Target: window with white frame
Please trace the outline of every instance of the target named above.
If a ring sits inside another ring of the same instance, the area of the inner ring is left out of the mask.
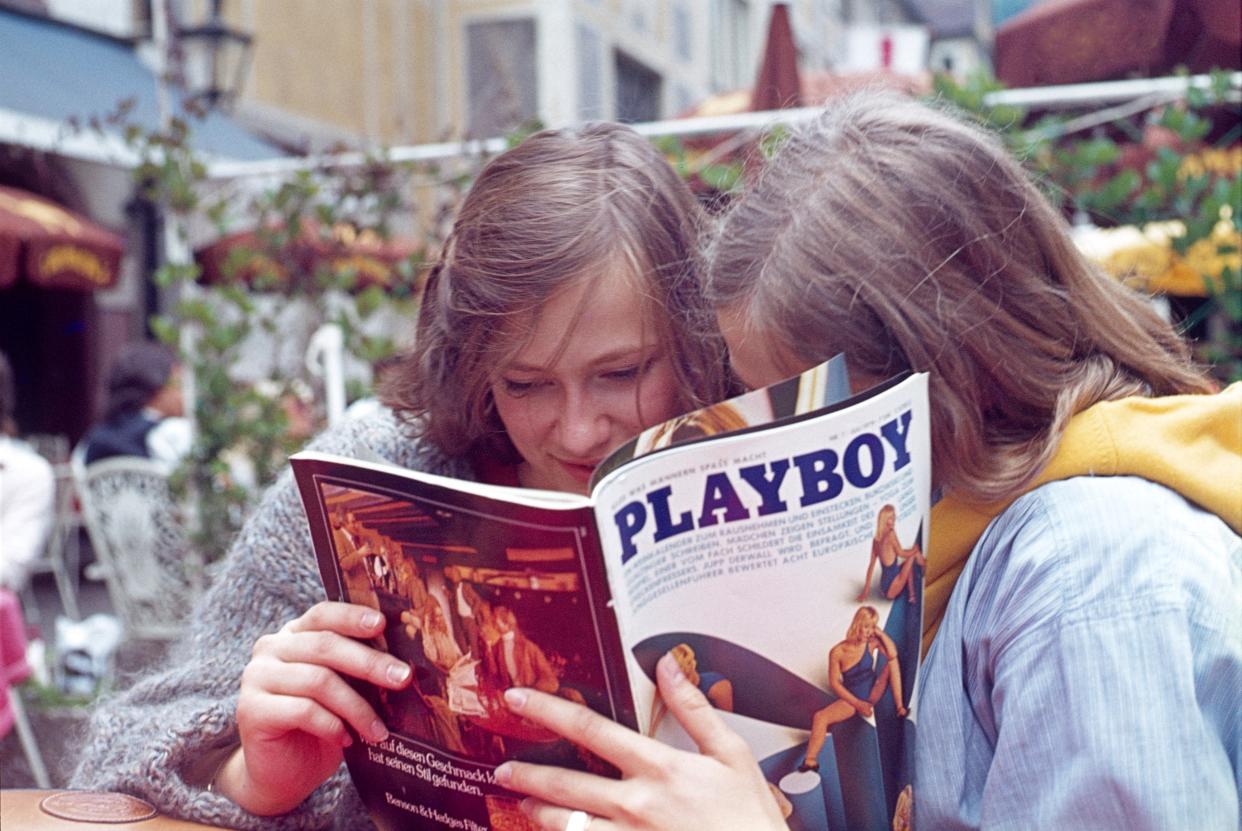
[[[500,135],[537,116],[536,31],[534,20],[528,17],[467,23],[466,29],[466,46],[469,134],[478,138]]]
[[[616,92],[615,120],[625,123],[632,123],[658,120],[660,116],[660,105],[662,90],[662,78],[658,73],[630,56],[620,51],[614,51],[614,61]]]
[[[578,75],[578,115],[581,120],[601,119],[605,117],[605,107],[602,72],[604,64],[604,48],[599,33],[589,25],[579,22],[576,28]]]
[[[750,10],[748,0],[712,0],[710,17],[712,48],[712,84],[717,91],[737,89],[748,84],[751,68],[750,43]]]
[[[678,60],[685,63],[689,63],[693,60],[692,31],[690,12],[684,3],[678,2],[672,6],[672,28],[674,48]]]

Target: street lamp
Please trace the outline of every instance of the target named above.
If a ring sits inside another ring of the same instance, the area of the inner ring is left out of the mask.
[[[228,27],[220,15],[221,0],[212,0],[210,17],[200,25],[179,28],[177,36],[182,55],[185,88],[191,99],[201,102],[209,109],[219,108],[227,109],[240,92],[249,68],[252,43],[252,34]]]

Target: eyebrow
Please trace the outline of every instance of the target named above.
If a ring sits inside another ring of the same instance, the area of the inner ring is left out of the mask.
[[[587,366],[592,368],[614,362],[632,358],[645,359],[661,346],[657,341],[650,344],[622,347],[603,354],[593,359]],[[514,361],[502,367],[502,371],[531,372],[542,372],[548,369],[547,365],[538,365]]]

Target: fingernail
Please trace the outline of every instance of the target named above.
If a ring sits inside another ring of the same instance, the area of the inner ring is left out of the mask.
[[[362,626],[367,629],[372,629],[379,625],[382,621],[382,615],[376,611],[370,611],[363,614],[362,621]]]
[[[410,665],[403,663],[395,663],[389,665],[387,669],[386,674],[388,681],[395,684],[400,684],[407,680],[411,672]]]
[[[505,691],[504,696],[506,702],[510,709],[516,711],[521,710],[525,705],[528,699],[528,690],[521,688],[510,688]]]
[[[532,815],[535,807],[535,803],[533,799],[528,797],[522,800],[519,806],[522,813],[528,817]]]
[[[376,719],[371,725],[369,733],[374,742],[381,742],[386,740],[389,736],[389,732],[382,720]]]
[[[686,679],[678,663],[671,653],[666,653],[657,670],[662,673],[667,680],[674,683],[683,683]]]
[[[341,747],[344,748],[350,747],[353,743],[353,739],[347,731],[343,736],[341,743]]]
[[[512,766],[508,763],[504,763],[495,769],[494,774],[495,781],[502,786],[507,786],[512,778]]]

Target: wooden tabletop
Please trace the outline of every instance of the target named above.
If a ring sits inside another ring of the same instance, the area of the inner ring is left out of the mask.
[[[90,829],[112,829],[116,831],[131,829],[146,831],[191,831],[212,828],[206,825],[158,815],[136,821],[113,821],[70,820],[48,814],[40,805],[46,797],[62,794],[73,794],[84,798],[73,800],[69,800],[67,813],[91,814],[94,808],[109,809],[110,801],[82,792],[0,789],[0,828],[27,831],[86,831]],[[140,802],[115,795],[110,795],[118,798],[116,802],[123,807],[141,806]],[[66,807],[61,796],[62,808]]]

